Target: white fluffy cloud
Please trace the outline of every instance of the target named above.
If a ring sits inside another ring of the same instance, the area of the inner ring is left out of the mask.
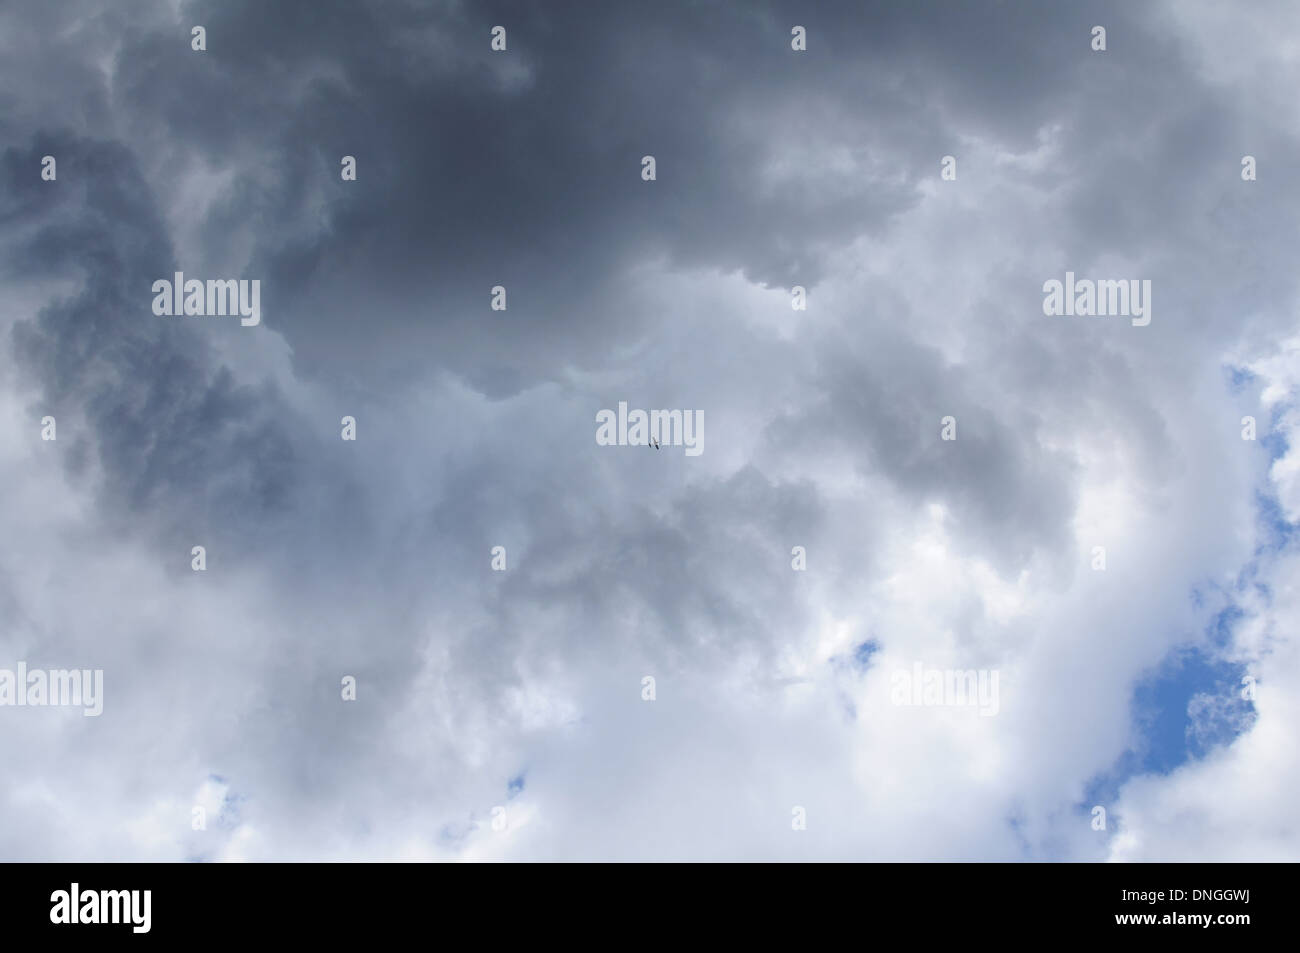
[[[599,169],[573,195],[612,189],[608,216],[580,207],[558,224],[545,197],[518,213],[519,257],[492,258],[482,229],[408,220],[389,191],[346,205],[265,131],[275,100],[251,104],[247,139],[186,127],[164,90],[141,86],[126,62],[73,78],[105,98],[69,151],[87,166],[120,136],[86,194],[13,192],[6,258],[49,265],[7,272],[0,382],[0,536],[23,543],[0,550],[0,660],[105,669],[105,714],[0,708],[0,855],[36,859],[1296,859],[1287,795],[1294,787],[1296,559],[1266,501],[1300,519],[1300,426],[1290,270],[1271,235],[1287,229],[1295,196],[1238,180],[1235,155],[1186,156],[1173,189],[1134,162],[1180,156],[1197,128],[1240,130],[1219,111],[1223,87],[1280,79],[1285,57],[1260,55],[1260,74],[1203,76],[1161,47],[1152,62],[1124,53],[1123,30],[1152,42],[1151,22],[1115,20],[1113,75],[1078,66],[1074,87],[1047,83],[1018,108],[980,61],[953,60],[942,30],[918,54],[972,74],[970,89],[934,89],[917,112],[910,87],[890,88],[852,120],[828,64],[779,102],[798,138],[767,136],[762,99],[723,82],[697,145],[681,117],[648,117],[663,141],[658,206],[621,193]],[[1133,765],[1147,738],[1134,693],[1172,653],[1191,648],[1258,678],[1253,721],[1213,687],[1185,685],[1195,754],[1165,775]],[[176,259],[191,273],[253,270],[266,276],[263,327],[150,326],[148,277]],[[1154,321],[1043,316],[1041,284],[1068,271],[1154,279]],[[618,403],[705,411],[704,455],[594,444],[595,412]],[[924,668],[998,671],[998,712],[893,704],[894,674]],[[421,151],[383,112],[344,121],[347,106],[301,90],[304,129],[370,129],[388,149]],[[520,268],[507,313],[488,311],[486,287],[452,288],[456,272],[507,260]],[[201,95],[244,84],[262,61],[228,64],[211,50]],[[542,50],[513,98],[573,80]],[[120,41],[176,69],[161,22]],[[426,68],[384,89],[393,103],[443,93]],[[358,185],[402,179],[405,158],[365,155]],[[735,160],[736,188],[672,171]],[[1205,25],[1177,7],[1179,50],[1205,42]],[[19,116],[27,142],[7,154],[20,169],[42,128],[36,112]],[[809,310],[791,311],[787,276],[808,270]],[[1223,642],[1206,635],[1225,609],[1243,613]],[[1141,136],[1098,132],[1149,110]],[[940,155],[958,153],[958,181],[938,179]],[[543,139],[544,170],[574,144]],[[1242,415],[1259,415],[1261,441],[1240,439]],[[59,441],[38,439],[43,414],[59,416]],[[337,439],[344,413],[359,421],[355,444]],[[208,546],[208,571],[189,571],[194,544]],[[592,135],[592,154],[612,162],[610,136]],[[422,255],[440,269],[435,287],[420,284]],[[1247,239],[1253,260],[1242,271],[1229,248]],[[1108,830],[1091,829],[1094,797],[1108,810]],[[58,189],[78,189],[76,165],[65,162]],[[342,676],[358,678],[357,701],[340,699]],[[377,75],[339,67],[340,87]],[[494,545],[507,547],[508,571],[490,569]],[[958,440],[939,439],[946,415],[957,418]],[[807,548],[807,571],[791,569],[793,546]]]

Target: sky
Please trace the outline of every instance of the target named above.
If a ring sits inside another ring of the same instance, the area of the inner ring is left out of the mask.
[[[516,3],[136,0],[122,4],[9,0],[0,19],[0,669],[102,670],[104,710],[0,703],[0,859],[39,861],[1267,861],[1300,859],[1294,792],[1300,785],[1300,542],[1299,128],[1294,119],[1300,8],[1291,3],[816,2]],[[258,281],[261,317],[157,314],[154,283],[185,279]],[[1149,280],[1149,324],[1125,315],[1045,314],[1045,282]],[[620,407],[682,411],[702,421],[697,448],[598,440],[598,415]],[[898,687],[918,671],[975,673],[996,693],[983,704],[905,704]]]

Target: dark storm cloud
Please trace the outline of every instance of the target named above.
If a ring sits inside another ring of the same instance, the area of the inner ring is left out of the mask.
[[[764,5],[688,4],[666,7],[397,4],[183,4],[178,20],[161,7],[139,21],[102,13],[90,23],[112,33],[109,93],[85,66],[51,82],[69,105],[108,101],[121,142],[104,149],[59,148],[66,183],[85,183],[85,215],[60,194],[64,217],[41,225],[12,258],[57,273],[74,261],[87,272],[82,293],[16,330],[17,351],[52,399],[86,409],[112,490],[135,509],[170,501],[199,526],[255,525],[299,495],[317,516],[347,491],[345,475],[310,488],[320,453],[272,391],[256,391],[213,364],[194,329],[149,319],[142,290],[156,277],[227,261],[263,281],[265,325],[285,335],[300,367],[350,392],[384,382],[389,371],[447,365],[493,397],[504,397],[571,364],[603,366],[614,346],[652,332],[657,316],[626,307],[620,280],[630,266],[663,258],[677,268],[739,270],[761,283],[817,285],[827,256],[862,234],[885,233],[962,131],[1026,149],[1065,96],[1081,106],[1070,135],[1097,139],[1106,121],[1069,91],[1098,67],[1072,51],[1084,45],[1089,20],[1106,19],[1118,68],[1107,99],[1132,126],[1155,113],[1143,96],[1171,99],[1181,81],[1159,71],[1179,60],[1115,5],[1058,15],[1041,4],[913,8],[895,4]],[[802,414],[809,446],[861,441],[862,461],[922,500],[947,490],[976,531],[996,528],[1015,557],[1059,538],[1069,499],[1066,470],[1015,437],[930,355],[902,344],[881,363],[879,383],[860,373],[828,343],[815,393],[824,395]],[[1069,253],[1087,262],[1118,227],[1119,240],[1177,211],[1173,188],[1155,191],[1162,208],[1126,203],[1118,187],[1151,193],[1154,171],[1135,179],[1120,165],[1077,186]],[[155,204],[198,167],[227,174],[207,211],[200,261],[177,261]],[[37,128],[30,148],[6,154],[12,220],[38,216],[30,165],[46,147]],[[964,462],[939,459],[930,439],[937,404],[963,407]],[[366,502],[350,496],[337,533],[364,540]],[[788,56],[789,24],[805,23],[818,56]],[[487,28],[500,21],[510,29],[510,53],[490,53]],[[506,284],[512,310],[488,312],[488,288]],[[339,181],[338,156],[357,155],[359,181]],[[641,154],[658,156],[660,181],[639,181]],[[188,25],[206,26],[208,52],[189,50]],[[815,161],[840,148],[849,159],[844,168]],[[233,247],[251,235],[252,261],[240,263]],[[1174,168],[1187,135],[1173,135],[1167,157]],[[75,45],[58,45],[59,59],[83,59]],[[1157,55],[1137,58],[1134,30]],[[44,29],[57,33],[58,17],[43,11]]]
[[[73,461],[84,460],[91,447],[103,467],[106,494],[134,511],[151,510],[168,522],[183,511],[186,518],[214,528],[238,523],[249,529],[283,507],[295,464],[292,438],[274,419],[275,395],[237,384],[229,371],[215,366],[202,339],[187,328],[159,320],[152,314],[148,289],[157,277],[173,272],[168,232],[131,152],[121,144],[62,136],[39,140],[34,147],[7,149],[3,158],[6,204],[0,216],[19,236],[7,257],[10,279],[42,273],[78,275],[81,286],[71,295],[47,305],[36,318],[15,325],[12,342],[22,366],[43,389],[42,409],[60,418]],[[57,201],[36,214],[30,199],[31,172],[46,149],[58,157],[65,181],[73,178],[75,201]]]
[[[371,380],[397,370],[448,364],[499,397],[570,364],[599,364],[612,345],[652,331],[624,315],[617,283],[626,268],[662,258],[681,267],[738,270],[763,283],[817,285],[825,256],[862,234],[879,233],[916,201],[915,186],[953,146],[950,126],[982,130],[1022,147],[1048,115],[1053,96],[1074,81],[1080,58],[1064,56],[1080,40],[1041,4],[910,8],[893,3],[765,6],[700,3],[632,8],[620,5],[199,3],[183,5],[179,23],[162,16],[126,27],[113,66],[113,102],[135,147],[164,158],[168,175],[200,162],[235,175],[210,213],[205,246],[218,259],[242,230],[256,242],[248,273],[263,277],[268,324],[288,336],[300,365]],[[789,26],[807,21],[817,56],[789,56]],[[512,295],[509,317],[488,312],[488,290],[499,283]],[[191,22],[208,29],[208,52],[196,55],[185,40]],[[489,51],[488,28],[508,25],[510,52]],[[339,157],[358,157],[358,182],[339,181]],[[640,181],[641,155],[657,156],[659,182]],[[819,160],[842,152],[849,165],[819,170]],[[811,173],[781,169],[812,160]]]
[[[160,494],[208,499],[205,522],[217,527],[256,514],[287,505],[292,482],[308,478],[275,393],[257,393],[209,364],[197,337],[143,314],[138,290],[177,267],[149,186],[134,169],[132,148],[160,158],[173,177],[197,163],[235,175],[212,206],[204,234],[207,260],[230,260],[229,236],[252,232],[255,252],[246,274],[263,277],[267,326],[286,334],[298,361],[330,368],[345,386],[403,364],[449,364],[493,396],[504,396],[569,362],[600,364],[616,339],[647,332],[654,316],[629,312],[619,300],[618,279],[629,265],[662,257],[688,268],[740,269],[761,282],[815,285],[823,265],[814,250],[838,248],[914,203],[913,187],[943,150],[942,113],[1023,141],[1041,116],[1056,82],[1016,85],[1013,64],[1036,69],[1067,40],[1033,7],[947,11],[924,29],[895,5],[822,7],[807,25],[828,54],[805,61],[787,56],[789,10],[698,4],[633,15],[617,7],[455,8],[436,5],[200,4],[185,6],[179,20],[124,25],[113,65],[112,102],[130,139],[78,165],[81,151],[60,150],[65,174],[85,182],[89,199],[83,220],[49,225],[17,252],[55,272],[70,258],[90,267],[82,296],[17,334],[21,354],[59,401],[78,394],[89,409],[109,477],[133,506],[158,505]],[[763,178],[785,149],[806,144],[815,151],[844,146],[865,173]],[[909,472],[889,410],[873,417],[882,443],[873,457],[922,490],[928,481]],[[517,84],[502,83],[499,62],[487,48],[487,26],[508,23],[512,56],[529,75]],[[10,179],[31,213],[33,147],[9,161]],[[500,281],[510,289],[511,312],[488,312],[487,289]],[[643,151],[660,159],[660,181],[644,184],[637,175]],[[186,41],[190,22],[206,26],[209,51],[195,54]],[[358,155],[359,182],[339,181],[338,156]],[[422,63],[410,37],[422,40],[445,61]],[[856,433],[849,420],[822,414],[848,440]],[[214,482],[233,495],[213,498],[197,490]],[[833,55],[838,47],[861,43],[860,56]],[[850,393],[828,398],[840,408],[857,406]],[[942,86],[945,70],[975,80]],[[1030,470],[992,484],[1033,480]]]

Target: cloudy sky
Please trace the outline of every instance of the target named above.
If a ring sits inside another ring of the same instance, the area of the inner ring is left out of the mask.
[[[15,860],[1299,860],[1300,712],[1300,367],[1298,7],[1293,3],[826,2],[563,3],[10,0],[0,8],[0,669],[103,669],[103,715],[72,708],[0,706],[0,858]],[[619,406],[701,411],[704,452],[597,444],[596,414]],[[262,319],[155,315],[153,282],[186,278],[259,280]],[[1151,318],[1044,315],[1044,281],[1086,278],[1151,280]],[[997,673],[998,709],[897,704],[897,675],[922,669]]]

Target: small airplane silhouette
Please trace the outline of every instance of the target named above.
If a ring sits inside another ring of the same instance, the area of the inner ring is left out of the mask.
[[[657,437],[651,437],[651,443],[647,444],[652,445],[656,450],[660,449],[660,445]]]

